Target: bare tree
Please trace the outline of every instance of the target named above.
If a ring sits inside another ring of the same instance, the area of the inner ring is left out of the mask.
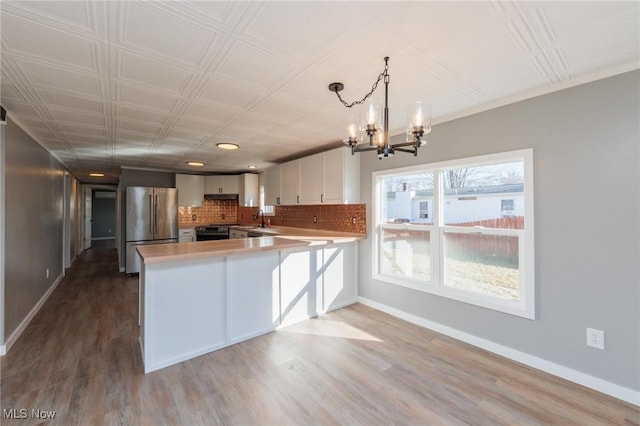
[[[461,188],[465,187],[466,182],[471,172],[471,168],[462,168],[458,169],[450,169],[446,170],[444,174],[445,178],[445,188]]]

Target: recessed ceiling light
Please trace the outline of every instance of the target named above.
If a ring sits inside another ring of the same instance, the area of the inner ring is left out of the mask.
[[[247,168],[252,169],[256,169],[257,167],[257,166],[252,164],[247,166],[249,167]]]
[[[99,173],[96,172],[88,174],[92,177],[103,177],[105,176],[104,173]]]
[[[205,165],[205,163],[204,162],[196,161],[188,161],[187,164],[191,166],[197,167],[201,167]]]
[[[228,150],[235,150],[239,148],[239,145],[232,143],[218,143],[217,146],[218,148]]]

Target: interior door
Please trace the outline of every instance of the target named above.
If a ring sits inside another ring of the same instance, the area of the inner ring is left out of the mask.
[[[92,188],[86,186],[84,189],[84,250],[91,248],[91,239],[92,217]]]

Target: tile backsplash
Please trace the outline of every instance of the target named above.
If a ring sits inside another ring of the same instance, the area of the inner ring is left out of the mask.
[[[283,226],[349,232],[366,234],[366,204],[326,205],[279,206],[275,206],[275,216],[265,216],[265,221],[269,220],[273,226]],[[227,223],[256,224],[260,223],[260,219],[254,219],[259,207],[239,207],[234,200],[205,200],[203,207],[178,207],[179,226],[195,226],[213,223]]]
[[[204,200],[203,206],[193,207],[178,207],[179,226],[190,225],[202,225],[214,223],[237,223],[237,214],[238,208],[237,201],[233,200]]]
[[[291,206],[275,206],[275,215],[271,216],[265,216],[265,220],[270,220],[271,224],[275,226],[283,226],[359,233],[366,234],[366,204],[347,204],[345,205],[313,205]],[[258,224],[261,219],[252,219],[259,209],[256,207],[238,207],[238,222],[244,224]]]

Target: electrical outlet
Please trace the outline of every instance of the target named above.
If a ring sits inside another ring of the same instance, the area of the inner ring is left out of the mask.
[[[352,217],[352,224],[355,225],[357,221],[356,217]]]
[[[317,216],[313,216],[313,223],[317,223]]]
[[[604,331],[595,329],[587,328],[587,346],[593,347],[597,349],[604,350],[605,348],[605,340]]]
[[[191,218],[192,218],[193,221],[195,221],[197,217],[196,214],[192,214]]]

